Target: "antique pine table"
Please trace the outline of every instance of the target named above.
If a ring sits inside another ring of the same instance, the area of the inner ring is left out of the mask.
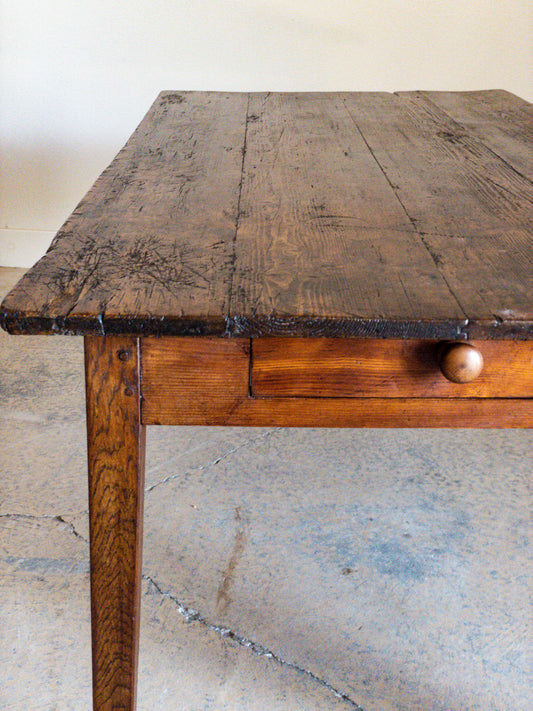
[[[11,333],[84,335],[85,339],[89,477],[94,710],[134,709],[139,623],[145,425],[220,425],[364,427],[532,427],[533,423],[533,105],[501,90],[463,93],[260,93],[162,92],[138,128],[60,230],[47,254],[26,274],[1,305],[2,326]]]

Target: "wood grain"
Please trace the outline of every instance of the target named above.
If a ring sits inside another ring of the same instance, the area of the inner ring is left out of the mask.
[[[177,399],[175,407],[182,410],[183,420],[189,419],[188,409],[193,409],[193,418],[199,416],[205,423],[212,419],[214,424],[240,403],[249,394],[250,344],[248,339],[192,338],[183,337],[144,337],[141,341],[143,413],[148,404],[165,398],[169,400]],[[153,424],[165,424],[165,422],[153,422]]]
[[[506,91],[500,90],[452,92],[434,92],[430,91],[402,92],[399,95],[417,102],[429,102],[443,111],[452,119],[463,126],[474,136],[480,139],[486,147],[507,163],[511,168],[529,180],[533,181],[533,106],[528,102]]]
[[[480,237],[425,235],[425,241],[439,263],[439,268],[449,284],[464,304],[468,304],[468,313],[476,315],[469,320],[466,330],[471,339],[484,338],[489,331],[492,338],[529,338],[533,287],[533,264],[532,235],[530,229],[512,229],[508,228]],[[511,291],[510,282],[514,285]]]
[[[527,341],[493,341],[471,342],[482,354],[484,361],[483,371],[473,382],[460,384],[452,383],[441,374],[438,362],[438,342],[394,339],[261,338],[252,340],[251,394],[257,397],[439,397],[445,398],[490,397],[516,398],[533,397],[533,346]]]
[[[462,330],[471,338],[519,338],[529,331],[532,316],[530,295],[533,276],[533,251],[530,246],[533,227],[533,182],[482,142],[490,131],[474,134],[464,125],[455,121],[432,101],[421,99],[418,94],[347,95],[345,101],[356,124],[448,286],[468,318],[468,323]],[[531,154],[530,138],[526,132],[521,140],[521,153]],[[501,114],[495,111],[486,120],[499,127],[505,124]]]
[[[124,148],[96,182],[60,230],[49,251],[22,280],[5,304],[10,311],[25,308],[20,330],[37,326],[38,330],[65,333],[133,333],[171,330],[176,319],[182,333],[224,332],[228,305],[246,120],[247,96],[213,92],[162,92]]]
[[[392,428],[533,428],[533,401],[526,399],[500,399],[384,398],[262,398],[244,397],[225,410],[219,407],[211,414],[204,408],[209,394],[203,393],[191,401],[184,399],[181,407],[172,399],[157,398],[143,403],[143,422],[147,425],[205,425],[277,427]],[[171,388],[173,393],[180,392],[172,383]],[[217,399],[216,393],[211,393],[212,399]]]
[[[354,121],[417,232],[477,237],[499,229],[533,227],[533,184],[499,157],[465,126],[455,121],[432,102],[414,101],[408,95],[366,94],[346,94],[344,100]],[[495,114],[493,122],[499,121]]]
[[[327,314],[332,335],[389,335],[396,326],[397,334],[421,335],[427,318],[453,321],[450,333],[467,319],[450,291],[352,120],[341,95],[304,94],[264,94],[251,97],[249,126],[241,198],[241,216],[236,247],[236,274],[230,315],[241,335],[262,335],[280,331],[286,319],[285,333],[307,329],[313,321],[317,321],[313,335],[321,335],[319,318]]]
[[[147,425],[203,425],[327,427],[533,427],[533,400],[503,398],[323,397],[252,397],[249,392],[248,369],[248,345],[244,338],[239,340],[174,338],[141,338],[143,377],[142,422]],[[214,357],[209,356],[214,347]]]
[[[532,339],[533,211],[531,105],[503,92],[307,93],[162,92],[130,140],[60,230],[50,250],[4,301],[0,310],[0,322],[9,332],[145,335],[303,336],[438,339]]]
[[[136,338],[88,336],[85,341],[86,385],[88,445],[91,567],[91,608],[93,663],[93,711],[134,711],[135,706],[140,617],[140,592],[142,545],[142,516],[143,510],[145,430],[140,421],[140,392],[138,343]]]

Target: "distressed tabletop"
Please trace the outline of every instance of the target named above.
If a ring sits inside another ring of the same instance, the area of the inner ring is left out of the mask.
[[[219,335],[250,337],[265,335],[363,336],[414,338],[533,338],[533,105],[503,91],[368,93],[237,93],[167,91],[160,94],[136,131],[61,228],[46,255],[22,279],[1,305],[1,325],[12,333]]]

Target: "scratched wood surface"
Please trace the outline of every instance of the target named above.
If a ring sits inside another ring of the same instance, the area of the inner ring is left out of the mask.
[[[3,302],[0,315],[3,327],[14,333],[113,333],[126,335],[333,336],[452,339],[533,339],[533,105],[502,91],[475,92],[335,93],[266,93],[162,92],[135,133],[62,227],[48,252]]]
[[[477,137],[500,158],[507,162],[511,169],[521,174],[527,179],[531,180],[533,171],[533,105],[526,101],[505,91],[469,92],[435,92],[420,91],[400,93],[402,97],[407,97],[416,102],[420,102],[438,107],[460,126],[466,127],[471,134]],[[529,146],[529,150],[524,150],[524,144]]]

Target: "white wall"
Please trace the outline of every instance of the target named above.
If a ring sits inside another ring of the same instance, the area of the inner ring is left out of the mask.
[[[0,0],[0,264],[27,267],[45,251],[54,233],[103,168],[123,144],[161,89],[278,90],[380,90],[505,88],[533,102],[533,1],[525,0],[277,0]]]

